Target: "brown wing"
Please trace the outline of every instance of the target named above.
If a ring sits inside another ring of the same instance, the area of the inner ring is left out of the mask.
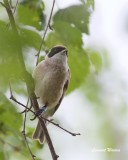
[[[54,114],[60,105],[61,102],[68,87],[70,80],[70,70],[68,68],[68,77],[63,89],[63,93],[58,103],[55,108],[54,112],[52,113]]]

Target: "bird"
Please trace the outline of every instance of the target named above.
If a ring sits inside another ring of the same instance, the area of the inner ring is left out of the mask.
[[[68,64],[68,49],[65,47],[61,45],[58,45],[53,47],[45,57],[44,60],[39,63],[38,64],[35,68],[33,72],[33,77],[35,85],[35,93],[38,98],[38,101],[41,108],[41,114],[44,118],[48,118],[52,117],[59,107],[64,97],[65,93],[68,88],[70,79],[70,70]],[[35,139],[39,141],[40,144],[44,143],[45,137],[44,138],[44,133],[40,123],[38,119],[38,123],[36,128],[33,134],[33,139]]]

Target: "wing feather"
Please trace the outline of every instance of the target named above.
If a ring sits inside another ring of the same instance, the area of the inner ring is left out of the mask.
[[[60,105],[64,96],[65,93],[69,85],[70,79],[70,70],[68,68],[68,73],[67,80],[64,86],[62,95],[58,103],[55,107],[55,109],[53,113],[54,114]]]

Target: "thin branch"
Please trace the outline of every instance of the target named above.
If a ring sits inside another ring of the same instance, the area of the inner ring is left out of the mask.
[[[38,63],[38,62],[41,50],[42,46],[44,42],[45,37],[48,30],[48,28],[52,30],[53,30],[50,24],[52,16],[55,3],[55,0],[53,0],[52,8],[51,11],[48,21],[46,28],[44,32],[44,34],[40,45],[38,53],[36,54],[37,58],[36,66]]]
[[[42,118],[44,117],[41,116],[40,118],[38,115],[37,119],[38,118],[40,122],[44,132],[48,145],[51,152],[51,154],[53,158],[53,160],[57,160],[58,156],[55,152],[53,145],[48,132],[45,124],[43,119]],[[11,94],[10,99],[11,99],[17,103],[22,106],[26,109],[30,111],[35,115],[35,112],[33,111],[29,108],[20,102],[16,100],[16,99],[13,95],[11,87],[11,86],[9,83],[10,87],[10,92]],[[33,154],[32,155],[33,157]]]
[[[22,106],[26,109],[24,123],[23,127],[24,125],[22,133],[23,135],[28,148],[32,158],[34,159],[32,160],[35,160],[35,154],[34,156],[28,144],[25,132],[26,115],[27,111],[28,110],[35,114],[35,112],[34,112],[29,108],[28,108],[26,104],[26,106],[18,101],[16,99],[13,95],[10,83],[9,82],[10,92],[11,95],[10,98],[11,99],[17,103]],[[54,149],[52,143],[50,139],[49,132],[48,134],[47,128],[43,130],[45,135],[46,135],[47,139],[46,138],[48,145],[51,147],[49,147],[51,151],[51,153],[53,157],[53,159],[57,160],[57,159],[59,156],[55,154],[54,153]],[[46,127],[43,119],[42,118],[44,117],[37,116],[37,117],[41,123],[42,128],[44,124],[45,128]]]
[[[52,141],[50,141],[50,137],[47,129],[44,121],[42,118],[42,116],[40,117],[39,115],[38,118],[41,123],[42,128],[43,126],[44,125],[46,129],[43,130],[44,134],[47,135],[47,139],[46,139],[49,147],[50,147],[51,152],[52,151],[51,155],[52,154],[53,159],[57,160],[59,156],[56,154],[54,154],[53,150],[54,152],[54,149],[52,143],[51,145]]]
[[[41,116],[37,116],[37,117],[39,120],[44,132],[45,136],[46,137],[48,137],[46,139],[50,150],[53,158],[53,160],[57,160],[58,156],[59,157],[55,152],[53,145],[48,132],[45,124],[42,116],[40,117]],[[10,88],[11,97],[9,98],[11,99],[15,102],[24,107],[25,109],[31,111],[35,116],[35,112],[33,111],[29,108],[23,104],[16,100],[17,99],[13,96],[12,91]],[[25,132],[22,132],[23,134],[28,148],[30,149],[28,145],[27,140],[25,134]],[[30,150],[31,157],[32,155],[33,159],[35,157]],[[45,120],[47,120],[46,118]],[[44,127],[45,125],[45,129]]]
[[[67,130],[60,126],[59,124],[55,123],[54,122],[43,117],[42,118],[46,121],[47,121],[52,124],[63,130],[73,136],[82,135],[79,133],[74,133]]]
[[[14,15],[19,2],[19,0],[17,0],[15,5],[13,7],[12,0],[9,1],[10,7],[13,11],[13,15]]]
[[[9,87],[11,96],[10,97],[11,101],[12,100],[23,107],[27,110],[31,111],[34,115],[35,113],[35,112],[25,105],[18,101],[17,101],[12,92],[12,90],[10,82],[9,83]]]
[[[0,2],[0,3],[5,9],[9,9],[7,7],[4,3]]]
[[[25,130],[26,126],[26,122],[27,112],[28,108],[27,110],[28,106],[27,108],[29,102],[29,98],[28,97],[27,105],[26,106],[16,100],[13,95],[11,85],[9,81],[9,86],[11,97],[10,95],[10,99],[11,99],[17,103],[23,106],[24,108],[25,106],[25,112],[24,121],[22,134],[23,134],[27,147],[32,158],[32,160],[35,160],[35,156],[36,157],[32,152],[28,144],[28,143]],[[32,110],[32,112],[33,112],[33,111]]]
[[[25,131],[26,127],[26,123],[27,113],[27,109],[25,110],[24,119],[23,129],[22,133],[24,137],[27,147],[32,158],[32,160],[35,160],[35,156],[36,157],[32,152],[29,146],[26,135],[26,129]],[[28,106],[29,101],[29,97],[28,99],[26,107],[27,106]]]
[[[9,17],[12,28],[14,32],[17,32],[17,28],[15,22],[11,8],[9,3],[8,0],[2,0],[4,1],[4,5],[3,6],[5,7]]]
[[[47,121],[52,124],[58,127],[71,135],[74,136],[80,135],[80,133],[74,133],[67,130],[62,127],[58,124],[53,122],[53,121],[47,119],[42,116],[38,116],[36,115],[37,118],[39,118],[39,117],[46,121]],[[33,111],[29,108],[23,104],[16,100],[16,99],[13,95],[11,89],[10,91],[11,95],[10,99],[11,99],[18,104],[22,106],[27,110],[28,110],[34,114],[35,116],[35,112]]]
[[[35,112],[33,111],[29,108],[23,104],[16,100],[16,99],[13,95],[10,83],[9,82],[10,92],[11,95],[10,98],[11,99],[20,105],[24,107],[26,111],[25,110],[25,114],[27,110],[30,111],[35,115]],[[43,118],[44,120],[49,122],[50,123],[51,123],[56,126],[68,133],[72,135],[73,136],[80,135],[80,133],[73,133],[65,129],[58,124],[53,122],[54,121],[52,121],[41,116],[42,120]],[[36,117],[38,117],[37,114]]]
[[[15,14],[19,1],[17,0],[16,4],[14,8],[13,15]]]

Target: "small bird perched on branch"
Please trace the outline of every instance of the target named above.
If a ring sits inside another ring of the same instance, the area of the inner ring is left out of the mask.
[[[45,57],[45,59],[38,64],[33,72],[33,76],[35,83],[35,92],[37,97],[39,97],[38,102],[39,100],[39,103],[42,107],[40,111],[42,112],[41,114],[46,118],[52,117],[60,105],[61,102],[68,87],[69,82],[70,78],[70,72],[69,67],[67,62],[68,58],[68,50],[63,46],[54,46],[50,51]],[[33,139],[35,139],[39,140],[40,144],[44,142],[44,134],[40,123],[38,120],[38,123],[33,135]]]

